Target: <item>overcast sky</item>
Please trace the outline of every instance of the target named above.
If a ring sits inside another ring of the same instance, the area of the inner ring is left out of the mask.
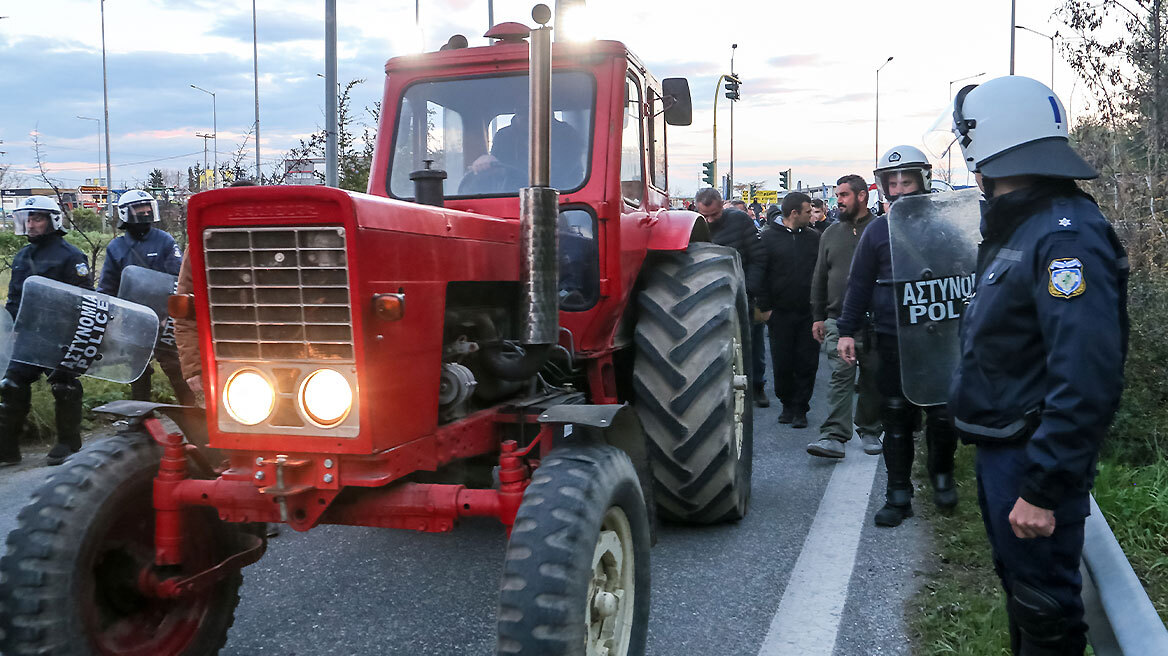
[[[694,125],[670,130],[670,187],[689,194],[698,187],[702,161],[710,159],[713,89],[718,74],[730,70],[731,43],[738,43],[735,70],[743,78],[742,99],[735,107],[735,176],[738,181],[765,180],[774,189],[780,170],[793,169],[793,179],[816,185],[854,171],[870,179],[875,157],[875,69],[890,56],[895,58],[880,73],[880,143],[883,150],[900,143],[920,144],[921,136],[948,103],[950,80],[984,72],[983,80],[1009,73],[1010,0],[904,0],[895,4],[856,0],[796,1],[786,0],[588,0],[588,11],[598,38],[620,40],[641,57],[657,77],[688,77],[695,102]],[[113,180],[116,186],[144,179],[152,167],[183,170],[203,157],[203,141],[194,134],[212,130],[211,97],[189,87],[193,83],[217,93],[220,160],[234,152],[253,122],[251,3],[238,0],[109,0],[105,6]],[[76,116],[102,117],[100,3],[96,0],[0,0],[0,152],[0,160],[31,176],[35,169],[31,134],[37,131],[51,176],[71,186],[97,174],[97,124]],[[262,156],[267,171],[291,145],[323,125],[323,3],[318,0],[257,0],[258,22]],[[360,108],[380,99],[385,59],[421,49],[435,50],[454,32],[468,36],[472,46],[486,45],[487,0],[421,0],[421,34],[414,26],[414,2],[407,0],[338,1],[339,79],[367,78],[354,95]],[[1050,41],[1021,30],[1017,37],[1016,72],[1050,83]],[[1017,23],[1048,34],[1064,28],[1052,15],[1060,0],[1025,0],[1019,3]],[[1090,100],[1070,69],[1059,60],[1055,69],[1055,89],[1074,116],[1088,109]],[[531,1],[495,0],[495,20],[531,23]],[[724,173],[729,161],[729,104],[719,92],[719,173]],[[255,166],[250,143],[246,162]]]

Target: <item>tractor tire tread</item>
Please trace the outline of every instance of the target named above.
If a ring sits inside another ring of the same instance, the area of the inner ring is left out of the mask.
[[[738,255],[733,249],[709,243],[694,243],[684,251],[658,254],[650,264],[638,300],[639,314],[634,337],[636,352],[632,382],[634,405],[647,435],[659,516],[670,521],[699,524],[738,520],[745,514],[749,498],[752,446],[751,385],[747,385],[747,401],[744,407],[742,453],[735,459],[734,393],[725,376],[734,355],[728,344],[733,336],[740,340],[746,372],[749,377],[749,330],[744,279]]]
[[[70,598],[74,586],[72,564],[87,535],[87,520],[94,510],[87,501],[98,502],[110,495],[124,478],[118,475],[148,462],[159,463],[161,450],[146,434],[124,433],[88,443],[83,450],[72,456],[32,494],[29,503],[17,514],[17,527],[7,535],[4,554],[0,559],[0,652],[9,656],[41,655],[80,656],[90,653],[89,647],[80,640]],[[202,654],[216,654],[226,642],[227,632],[234,620],[234,610],[238,604],[242,575],[238,572],[226,579],[231,588],[227,608],[228,619],[220,637],[204,644]]]
[[[544,459],[533,475],[516,518],[505,554],[498,611],[498,654],[553,656],[584,656],[585,628],[576,616],[590,576],[595,537],[614,498],[626,500],[621,504],[643,546],[643,555],[638,553],[637,572],[644,571],[645,585],[636,591],[635,601],[642,613],[639,643],[635,639],[629,654],[643,654],[648,607],[648,518],[636,472],[626,454],[613,446],[601,445],[584,447],[560,446]]]

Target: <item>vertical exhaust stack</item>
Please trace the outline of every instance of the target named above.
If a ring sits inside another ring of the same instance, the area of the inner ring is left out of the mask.
[[[557,244],[558,190],[550,187],[551,73],[551,28],[546,26],[551,18],[551,9],[540,3],[532,10],[532,17],[541,26],[530,32],[529,108],[529,186],[520,189],[520,298],[517,310],[518,340],[524,347],[521,354],[507,348],[502,342],[483,347],[481,353],[484,365],[494,375],[504,380],[523,381],[535,376],[546,362],[559,338],[558,309],[558,267]]]
[[[529,82],[529,186],[520,190],[521,305],[519,310],[522,323],[521,342],[526,345],[555,345],[558,341],[558,273],[557,242],[558,190],[550,188],[551,82],[551,28],[546,25],[551,18],[551,11],[546,5],[540,4],[532,10],[532,17],[541,27],[531,30]]]

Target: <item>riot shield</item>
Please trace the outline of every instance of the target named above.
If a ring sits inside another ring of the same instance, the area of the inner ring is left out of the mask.
[[[177,351],[174,336],[173,319],[169,317],[167,306],[168,299],[177,289],[178,278],[174,275],[131,264],[123,269],[119,286],[118,297],[150,308],[158,315],[161,326],[156,350]]]
[[[53,370],[57,369],[126,384],[139,378],[151,360],[159,329],[159,318],[148,307],[39,276],[32,276],[25,281],[20,305],[13,330],[12,360]]]
[[[11,316],[6,310],[0,309],[0,375],[6,370],[11,358],[13,339],[12,341],[13,321]]]
[[[177,276],[135,265],[130,265],[123,269],[119,286],[118,297],[137,304],[147,306],[156,313],[161,322],[168,317],[167,305],[169,296],[175,292],[178,280]]]
[[[960,359],[959,320],[974,290],[977,246],[980,241],[980,190],[970,189],[955,192],[902,197],[892,204],[888,217],[895,302],[897,306],[901,376],[905,397],[914,404],[928,406],[946,403],[950,379]]]

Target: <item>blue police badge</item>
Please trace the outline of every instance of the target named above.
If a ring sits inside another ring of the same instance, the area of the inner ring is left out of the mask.
[[[86,263],[77,263],[75,267],[76,272],[79,277],[87,277],[89,273],[88,267]]]
[[[1052,297],[1068,299],[1082,294],[1085,290],[1085,281],[1082,262],[1076,258],[1060,258],[1052,261],[1049,266],[1049,284],[1048,291]]]

